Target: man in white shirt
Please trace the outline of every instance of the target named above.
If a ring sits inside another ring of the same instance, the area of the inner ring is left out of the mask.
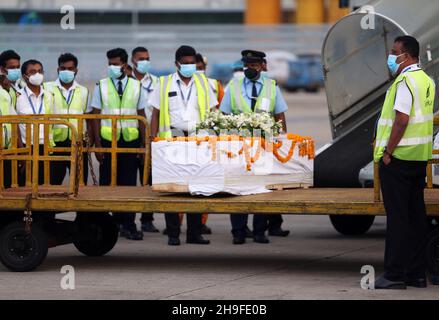
[[[436,93],[434,80],[419,67],[420,44],[416,38],[405,34],[395,39],[387,60],[387,64],[391,74],[395,79],[387,92],[377,125],[374,153],[374,162],[378,164],[381,190],[387,219],[384,260],[384,274],[375,280],[375,289],[405,289],[409,287],[427,288],[427,274],[426,248],[429,230],[424,195],[426,176],[428,161],[432,159],[434,123],[433,124],[434,102]],[[431,279],[434,284],[438,284],[435,279]]]
[[[146,100],[150,96],[158,80],[157,77],[150,73],[151,65],[149,51],[144,47],[136,47],[132,52],[131,61],[133,65],[132,77],[141,82],[141,89],[143,92]],[[153,213],[144,212],[141,217],[142,231],[155,233],[160,231],[153,225]],[[148,103],[145,106],[145,115],[150,126],[153,106]],[[144,157],[139,157],[139,175],[141,184],[143,180],[144,168]],[[151,172],[149,176],[151,180]]]
[[[200,74],[196,74],[196,51],[191,46],[182,46],[176,51],[175,60],[175,64],[177,68],[177,72],[169,76],[161,77],[148,102],[154,107],[152,115],[151,128],[151,139],[157,136],[161,137],[184,136],[188,135],[196,129],[196,124],[200,122],[202,115],[205,115],[210,109],[215,108],[218,102],[204,75]],[[187,214],[187,243],[202,244],[210,244],[209,240],[204,239],[201,235],[201,214]],[[165,214],[169,245],[179,245],[180,223],[178,214]],[[162,94],[167,96],[168,105],[162,105],[160,97]],[[166,128],[159,128],[160,117],[162,121]],[[169,85],[160,85],[166,81]],[[161,92],[161,86],[167,92]],[[208,101],[202,97],[209,97]],[[204,92],[207,88],[208,92]]]
[[[44,72],[42,63],[36,60],[27,60],[21,67],[21,72],[26,85],[20,92],[20,94],[17,99],[16,111],[18,115],[28,115],[51,114],[53,113],[53,97],[51,93],[43,88]],[[40,154],[43,154],[44,148],[44,125],[39,125],[39,144]],[[23,145],[26,145],[28,138],[26,135],[26,124],[20,124],[19,126]],[[39,162],[39,184],[43,184],[44,180],[44,167],[43,162]],[[23,166],[20,171],[19,180],[19,185],[24,185],[25,181],[25,169]],[[30,144],[33,144],[33,128],[32,128],[30,140]],[[46,141],[46,144],[49,145],[50,141]],[[51,136],[51,127],[49,132]]]
[[[45,89],[52,93],[54,101],[54,114],[73,114],[80,115],[87,112],[88,100],[88,89],[78,83],[75,79],[78,72],[78,61],[77,57],[70,53],[64,53],[58,59],[58,79],[52,82],[48,82],[44,84]],[[53,161],[51,164],[51,184],[56,185],[61,185],[69,169],[70,172],[70,161]],[[71,131],[67,126],[59,125],[54,125],[53,135],[55,146],[67,148],[71,147]],[[86,185],[88,177],[88,153],[83,153],[83,169],[84,182]],[[78,130],[77,121],[71,122]],[[57,152],[56,155],[66,155],[65,153]]]

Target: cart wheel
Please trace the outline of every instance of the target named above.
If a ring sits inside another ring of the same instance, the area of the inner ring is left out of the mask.
[[[75,222],[78,227],[78,231],[74,237],[73,244],[80,252],[88,256],[102,256],[112,250],[118,239],[118,227],[114,222],[112,217],[107,213],[90,213],[86,214],[78,214]]]
[[[43,262],[47,255],[48,251],[48,239],[46,233],[36,224],[32,225],[31,233],[29,234],[25,233],[24,223],[20,221],[16,221],[3,227],[0,232],[0,261],[10,270],[16,272],[23,272],[30,271],[38,267]]]
[[[374,222],[375,216],[364,215],[354,216],[334,215],[330,215],[330,219],[332,224],[336,230],[340,233],[344,235],[361,235],[366,233],[370,228]]]
[[[428,267],[430,274],[437,276],[439,279],[439,227],[438,227],[432,231],[429,237],[429,239],[426,250]]]

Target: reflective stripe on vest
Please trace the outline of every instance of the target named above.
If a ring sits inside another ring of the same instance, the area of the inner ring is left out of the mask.
[[[17,95],[17,91],[16,93],[15,87],[14,89],[11,85],[11,88],[9,90],[9,94],[11,98],[11,102],[14,109],[16,109]]]
[[[83,101],[88,101],[88,90],[84,87],[78,85],[72,92],[69,105],[60,89],[54,82],[52,89],[54,100],[54,111],[58,114],[84,114],[87,106],[83,105]],[[54,125],[53,136],[55,142],[61,142],[71,139],[71,130],[67,127],[63,125],[56,124]],[[76,130],[78,128],[78,124],[76,119],[69,119],[68,121],[75,126]],[[84,133],[86,128],[84,124],[83,129]]]
[[[263,112],[268,112],[273,115],[274,115],[276,99],[276,84],[274,80],[267,78],[263,78],[263,86],[261,92],[258,97],[256,103],[254,112],[260,113]],[[244,80],[244,77],[237,79],[232,79],[229,85],[230,90],[231,104],[231,109],[234,114],[247,113],[253,112],[242,93],[242,88]]]
[[[386,97],[378,124],[376,140],[374,151],[374,161],[378,162],[381,158],[390,137],[395,117],[394,107],[398,84],[404,81],[411,93],[413,98],[411,113],[408,125],[401,140],[393,153],[394,157],[402,160],[413,161],[427,161],[431,159],[432,155],[433,127],[433,109],[435,93],[435,85],[432,79],[421,70],[407,72],[399,75],[388,91]]]
[[[169,93],[172,81],[172,75],[160,77],[160,105],[159,128],[158,136],[162,138],[168,138],[172,137],[171,124],[170,120],[169,107]],[[198,103],[200,118],[201,122],[205,119],[206,113],[210,111],[209,86],[208,79],[204,75],[200,74],[194,74],[193,76],[195,85],[197,90]]]
[[[128,79],[121,99],[111,78],[106,78],[99,81],[99,85],[101,96],[102,106],[101,113],[104,115],[137,115],[137,108],[140,97],[141,87],[141,83],[137,80],[128,77]],[[139,138],[138,120],[117,120],[117,130],[116,135],[118,141],[122,130],[123,140],[127,142],[133,141]],[[112,141],[111,126],[111,120],[107,119],[101,119],[101,134],[102,138],[108,141]]]
[[[9,93],[5,90],[0,87],[0,116],[5,116],[10,115],[10,111],[12,100],[12,99]],[[3,128],[3,146],[6,148],[10,148],[11,144],[11,138],[12,128],[11,124],[5,123],[2,124]],[[2,145],[0,145],[1,149]]]

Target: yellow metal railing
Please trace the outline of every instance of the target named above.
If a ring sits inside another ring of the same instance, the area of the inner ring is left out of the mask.
[[[11,160],[11,187],[18,187],[18,161],[24,161],[26,165],[26,171],[25,185],[32,188],[32,194],[38,194],[39,170],[39,162],[44,161],[44,185],[50,185],[50,161],[71,161],[71,172],[72,176],[76,176],[77,162],[77,152],[74,151],[78,140],[78,135],[76,129],[72,124],[61,120],[45,119],[34,119],[24,118],[22,119],[18,116],[13,118],[9,117],[0,117],[0,191],[4,190],[4,160]],[[49,154],[50,151],[48,146],[49,138],[49,126],[60,124],[68,126],[72,132],[72,145],[69,156],[53,156]],[[7,149],[1,147],[5,145],[3,139],[4,133],[4,124],[11,124],[11,148]],[[24,147],[18,147],[18,132],[17,128],[20,123],[26,125],[26,141],[24,141]],[[40,126],[44,125],[44,150],[42,155],[40,155]],[[69,188],[69,193],[74,193],[75,187],[74,179],[70,179]]]
[[[38,181],[39,173],[38,165],[40,161],[44,162],[44,186],[50,186],[50,161],[70,161],[71,165],[69,187],[69,193],[76,197],[79,185],[83,183],[84,170],[81,154],[86,153],[111,153],[111,186],[117,186],[117,153],[135,153],[144,155],[144,167],[142,180],[144,185],[148,183],[150,162],[149,126],[144,116],[129,116],[107,115],[87,114],[85,115],[50,115],[6,116],[0,117],[0,193],[4,188],[4,160],[11,160],[11,187],[18,187],[18,161],[25,161],[26,175],[24,184],[28,187],[32,186],[32,194],[36,196],[38,192]],[[142,122],[145,130],[143,148],[118,148],[117,143],[117,123],[121,120],[137,120]],[[84,145],[85,122],[101,120],[108,119],[112,124],[112,136],[111,147],[105,148],[98,148],[88,144]],[[72,131],[71,147],[51,147],[50,142],[50,127],[57,124],[66,125]],[[11,124],[11,147],[6,150],[4,146],[3,136],[4,124]],[[26,128],[26,140],[23,147],[18,147],[18,124],[24,124]],[[42,156],[39,152],[39,126],[44,124],[44,151]],[[67,153],[70,155],[60,156],[50,155],[54,153]],[[77,120],[77,128],[67,120]]]
[[[374,163],[374,201],[377,202],[381,202],[381,191],[380,184],[379,169],[379,165],[378,163]],[[433,159],[428,162],[427,167],[427,188],[433,188],[433,164],[439,164],[439,159]],[[439,116],[435,116],[434,119],[434,124],[435,126],[439,125]],[[439,150],[433,150],[433,155],[437,155],[439,154]]]

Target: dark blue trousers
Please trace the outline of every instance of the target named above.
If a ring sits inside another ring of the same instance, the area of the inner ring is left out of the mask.
[[[241,238],[245,237],[245,231],[248,221],[248,214],[231,214],[230,216],[232,227],[232,233],[234,237],[241,237]],[[263,214],[255,214],[253,217],[253,235],[263,235],[267,229],[267,215]]]

